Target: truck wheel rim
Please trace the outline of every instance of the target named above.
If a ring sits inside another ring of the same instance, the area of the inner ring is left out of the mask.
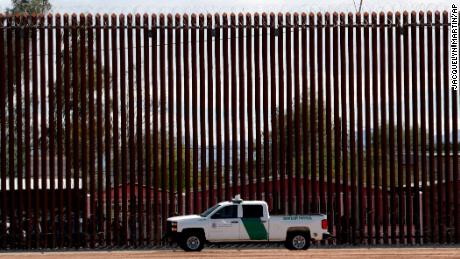
[[[301,235],[297,235],[293,238],[292,243],[293,247],[297,249],[301,249],[305,247],[306,241],[305,237]]]
[[[193,250],[197,249],[200,245],[200,241],[198,237],[194,236],[190,236],[187,240],[187,247],[188,247]]]

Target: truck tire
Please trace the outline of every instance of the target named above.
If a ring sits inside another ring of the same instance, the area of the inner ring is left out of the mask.
[[[202,250],[204,246],[205,240],[203,234],[195,231],[189,231],[191,232],[186,232],[182,234],[181,238],[179,240],[179,245],[184,251],[191,252],[197,252]]]
[[[305,250],[309,248],[310,244],[310,233],[308,232],[291,232],[293,233],[288,233],[287,238],[285,242],[285,247],[290,250]]]

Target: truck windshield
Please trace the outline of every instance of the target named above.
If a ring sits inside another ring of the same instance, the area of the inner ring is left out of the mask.
[[[213,207],[209,208],[201,214],[199,215],[202,217],[206,217],[216,209],[221,206],[218,204],[214,205]]]

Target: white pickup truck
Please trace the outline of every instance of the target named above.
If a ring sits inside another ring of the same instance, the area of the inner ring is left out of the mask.
[[[202,250],[205,242],[275,242],[284,242],[287,249],[298,250],[306,249],[309,247],[311,240],[323,240],[332,237],[327,230],[327,216],[322,214],[306,215],[291,215],[277,216],[269,215],[268,204],[263,201],[244,201],[237,196],[231,201],[221,202],[210,208],[200,215],[190,215],[171,217],[167,219],[167,232],[166,237],[171,241],[176,241],[183,250],[188,251],[198,251]]]

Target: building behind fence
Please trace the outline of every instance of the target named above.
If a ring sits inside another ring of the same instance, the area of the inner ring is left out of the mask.
[[[449,13],[398,13],[302,14],[130,15],[96,15],[0,16],[0,248],[149,246],[161,244],[166,218],[178,214],[199,213],[215,203],[239,194],[245,199],[266,199],[273,214],[323,213],[328,215],[329,229],[337,239],[329,244],[397,244],[460,243],[458,91],[449,88]]]

